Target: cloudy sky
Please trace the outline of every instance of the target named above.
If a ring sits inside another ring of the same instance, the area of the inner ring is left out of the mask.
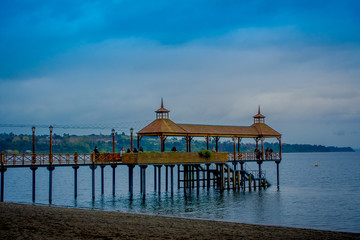
[[[255,1],[175,0],[131,0],[85,1],[55,0],[41,1],[1,0],[0,8],[0,124],[56,124],[81,125],[153,120],[162,96],[173,121],[180,123],[194,123],[249,126],[259,104],[268,124],[283,134],[284,142],[360,147],[360,0],[294,1],[290,0],[276,1],[259,0]]]

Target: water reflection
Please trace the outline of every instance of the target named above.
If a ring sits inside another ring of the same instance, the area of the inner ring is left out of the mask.
[[[53,172],[53,205],[81,208],[137,213],[238,222],[311,228],[344,231],[360,232],[360,212],[359,207],[360,183],[360,154],[356,153],[352,155],[340,154],[343,158],[340,165],[337,154],[288,154],[280,165],[280,190],[276,186],[276,164],[263,165],[268,178],[274,185],[268,189],[248,192],[230,190],[220,191],[212,188],[208,190],[204,188],[187,190],[177,188],[177,174],[174,174],[174,193],[166,192],[164,181],[162,185],[161,194],[154,190],[153,180],[154,178],[153,171],[147,171],[147,176],[146,186],[147,192],[145,200],[139,192],[140,180],[139,168],[134,168],[134,193],[132,198],[128,191],[127,167],[116,167],[116,195],[112,196],[112,170],[109,166],[104,168],[105,180],[105,194],[101,195],[100,170],[96,168],[96,187],[95,200],[92,202],[91,183],[91,171],[86,167],[80,167],[78,171],[78,198],[74,199],[73,174],[73,169],[64,167],[57,167]],[[8,169],[5,175],[5,201],[27,203],[32,203],[31,169]],[[49,174],[46,168],[39,168],[36,172],[36,204],[48,205],[48,178]],[[320,166],[314,169],[315,160]],[[163,171],[162,176],[166,176]]]

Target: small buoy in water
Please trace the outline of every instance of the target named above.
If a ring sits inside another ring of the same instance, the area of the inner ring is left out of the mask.
[[[318,165],[316,162],[315,166],[317,167]]]

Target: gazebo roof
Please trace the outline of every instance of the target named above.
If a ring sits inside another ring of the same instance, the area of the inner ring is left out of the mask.
[[[263,122],[256,122],[250,126],[232,126],[212,125],[190,124],[177,124],[167,118],[158,118],[142,129],[137,133],[140,136],[200,136],[223,137],[281,137],[281,134],[273,129]],[[161,108],[156,111],[156,113],[165,113],[170,111],[163,107],[163,101],[161,98]],[[253,118],[266,118],[260,112],[260,105],[257,113]]]
[[[164,119],[157,119],[152,122],[137,133],[138,135],[155,136],[163,135],[178,136],[178,135],[183,136],[187,134],[185,130],[169,119],[168,119],[162,118]]]

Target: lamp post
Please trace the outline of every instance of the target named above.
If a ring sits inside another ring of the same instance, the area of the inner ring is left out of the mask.
[[[131,134],[131,153],[133,150],[133,130],[135,129],[131,128],[130,130]]]
[[[33,146],[32,151],[32,163],[35,163],[36,162],[35,149],[35,132],[36,128],[34,125],[32,128],[32,134],[33,132],[32,137],[32,143],[33,145],[32,148]]]
[[[113,154],[115,154],[115,129],[112,129],[112,136],[113,150]]]
[[[50,132],[50,150],[49,159],[50,165],[53,161],[52,154],[52,137],[53,127],[51,124],[49,128]]]

